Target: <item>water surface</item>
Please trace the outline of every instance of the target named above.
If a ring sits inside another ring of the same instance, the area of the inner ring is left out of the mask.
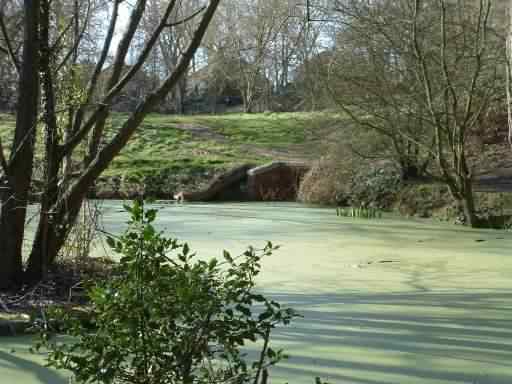
[[[203,257],[219,256],[224,248],[237,255],[248,245],[263,246],[267,240],[282,245],[281,249],[265,261],[259,285],[268,294],[296,308],[304,317],[289,327],[280,329],[275,334],[274,345],[285,347],[291,357],[271,372],[272,383],[313,383],[315,375],[335,383],[385,384],[444,383],[511,384],[512,377],[512,233],[471,229],[426,221],[397,219],[367,220],[336,217],[332,209],[306,207],[298,204],[240,204],[161,205],[158,228],[187,242]],[[0,383],[59,384],[66,381],[54,372],[41,367],[42,356],[28,355],[26,339],[0,339]],[[127,218],[119,201],[104,204],[104,227],[117,234],[124,229]],[[100,246],[95,253],[104,253]]]

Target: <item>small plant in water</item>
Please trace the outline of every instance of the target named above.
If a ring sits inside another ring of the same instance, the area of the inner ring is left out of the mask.
[[[47,324],[41,332],[41,340],[37,346],[49,349],[48,362],[50,366],[70,370],[78,383],[131,383],[135,384],[198,383],[255,383],[266,382],[268,378],[267,368],[285,358],[283,351],[272,349],[270,345],[271,332],[278,325],[285,325],[297,316],[296,312],[256,292],[254,279],[260,272],[261,258],[269,255],[277,248],[269,243],[262,251],[250,247],[242,256],[234,257],[224,250],[223,260],[212,259],[208,261],[197,259],[187,244],[158,233],[153,226],[158,211],[145,208],[142,203],[136,202],[130,207],[125,207],[131,216],[129,227],[122,237],[108,240],[111,247],[122,256],[113,276],[109,281],[96,282],[89,291],[90,307],[87,321],[61,309],[50,311]],[[245,344],[258,341],[258,352],[252,363],[242,349]],[[56,333],[72,337],[66,339],[50,337]]]
[[[345,217],[360,218],[371,219],[382,218],[382,212],[380,209],[373,207],[367,207],[362,206],[358,207],[337,207],[336,212],[337,216]]]

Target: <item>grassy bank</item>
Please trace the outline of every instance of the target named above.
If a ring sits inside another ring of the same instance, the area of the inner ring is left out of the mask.
[[[262,163],[277,158],[295,158],[299,160],[313,158],[317,155],[315,148],[319,141],[318,129],[329,129],[336,121],[339,115],[329,114],[301,113],[285,114],[246,114],[182,116],[150,115],[144,122],[141,128],[105,174],[110,175],[145,175],[166,170],[189,173],[206,171],[229,167],[235,164],[246,162]],[[122,115],[115,115],[112,120],[111,131],[115,132],[117,126],[124,120]]]
[[[435,217],[450,220],[457,216],[452,206],[452,200],[446,188],[433,185],[405,186],[398,182],[396,169],[388,171],[389,166],[380,166],[381,162],[350,155],[350,148],[343,143],[353,143],[356,148],[376,145],[375,141],[381,139],[365,134],[351,135],[348,123],[342,115],[330,112],[295,113],[228,114],[222,115],[198,115],[184,116],[152,114],[147,117],[132,139],[101,177],[97,187],[98,197],[118,197],[133,198],[143,190],[148,195],[165,199],[182,190],[193,191],[206,186],[214,176],[230,168],[245,163],[257,165],[277,160],[312,162],[318,170],[317,180],[310,180],[310,188],[315,196],[301,196],[305,201],[319,203],[336,203],[339,199],[357,206],[361,201],[388,209],[393,209],[406,216]],[[490,145],[485,147],[485,151],[478,150],[479,169],[498,169],[510,160],[510,149],[503,145]],[[496,194],[477,194],[477,205],[485,214],[495,215],[510,211],[510,195]],[[0,115],[0,134],[5,146],[14,131],[14,115]],[[108,122],[107,136],[112,137],[120,126],[127,119],[127,114],[113,114]],[[314,162],[324,155],[328,158],[319,164]],[[43,142],[41,128],[38,146]]]
[[[108,191],[116,189],[127,193],[144,185],[149,188],[149,192],[164,197],[182,188],[196,189],[207,183],[216,174],[241,163],[253,163],[257,165],[274,160],[308,161],[319,156],[322,139],[335,129],[340,120],[340,114],[323,113],[273,113],[181,116],[152,114],[147,117],[140,128],[129,143],[102,176],[98,190]],[[14,131],[14,116],[0,114],[0,136],[6,144]],[[127,114],[113,114],[108,124],[108,136],[112,136],[127,117]],[[42,135],[37,142],[42,143]]]

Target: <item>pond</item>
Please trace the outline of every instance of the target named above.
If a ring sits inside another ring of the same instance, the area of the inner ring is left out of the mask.
[[[512,378],[512,232],[476,230],[434,222],[393,218],[370,220],[337,217],[332,209],[308,207],[297,204],[269,203],[231,203],[227,204],[162,205],[157,227],[187,242],[203,257],[219,256],[224,248],[237,255],[248,245],[263,246],[266,240],[282,245],[281,249],[265,261],[259,285],[266,293],[298,310],[305,317],[275,332],[274,346],[285,348],[291,358],[270,372],[273,383],[313,383],[316,376],[334,383],[388,384],[449,383],[511,384]],[[28,354],[29,339],[0,338],[0,383],[58,384],[67,382],[62,376],[41,366],[43,357]],[[119,202],[108,202],[103,205],[105,229],[117,233],[122,231],[127,217]],[[105,252],[98,246],[97,254]]]

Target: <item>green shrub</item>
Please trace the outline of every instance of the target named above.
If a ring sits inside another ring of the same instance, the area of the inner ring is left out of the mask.
[[[393,164],[388,162],[381,162],[360,170],[354,177],[352,181],[350,195],[350,202],[352,206],[366,206],[370,204],[381,209],[389,209],[393,204],[403,186],[399,172]]]
[[[224,250],[223,259],[199,260],[187,245],[166,237],[156,231],[152,224],[157,214],[156,210],[144,208],[143,203],[136,203],[126,208],[132,217],[124,236],[109,239],[109,244],[122,257],[110,280],[96,283],[89,291],[90,305],[88,321],[75,317],[71,313],[60,310],[50,312],[37,347],[49,348],[49,366],[70,370],[79,383],[123,383],[144,384],[233,382],[234,383],[258,382],[267,378],[266,369],[285,357],[281,350],[273,350],[270,346],[271,331],[278,325],[287,324],[297,315],[292,309],[286,308],[256,292],[254,279],[260,272],[261,258],[269,255],[277,248],[269,243],[262,251],[250,247],[242,256],[234,257]],[[259,353],[255,361],[251,363],[241,349],[246,343],[259,341]],[[49,337],[55,332],[72,337],[64,339]]]

